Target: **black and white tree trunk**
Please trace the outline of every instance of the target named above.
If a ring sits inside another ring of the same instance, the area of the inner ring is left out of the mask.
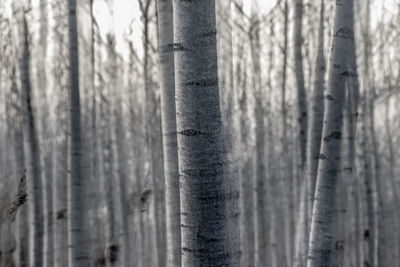
[[[240,266],[240,251],[239,228],[237,223],[236,229],[230,229],[230,220],[238,222],[239,218],[239,211],[226,209],[232,205],[227,202],[238,201],[238,194],[229,194],[227,183],[234,170],[227,158],[227,152],[223,150],[222,127],[218,85],[218,71],[216,37],[215,1],[211,0],[198,2],[174,0],[175,83],[176,87],[178,147],[180,180],[181,212],[182,258],[182,266]]]
[[[175,73],[174,69],[173,34],[173,17],[172,0],[158,0],[157,4],[158,18],[159,51],[160,63],[160,76],[161,98],[161,109],[163,148],[164,172],[165,181],[166,221],[167,233],[166,231],[167,241],[167,266],[172,267],[177,267],[181,266],[181,246],[180,217],[179,173],[178,162],[177,137],[176,120],[175,93]]]
[[[87,243],[85,226],[86,220],[86,214],[84,202],[84,187],[85,181],[83,175],[83,159],[81,125],[80,89],[79,82],[78,40],[77,19],[77,7],[76,0],[68,0],[69,52],[69,96],[70,118],[70,132],[69,155],[69,173],[68,188],[69,192],[68,205],[68,216],[69,222],[68,227],[69,237],[69,258],[71,267],[86,267],[89,263],[89,255],[86,247]]]
[[[336,191],[340,174],[341,164],[342,115],[345,99],[345,79],[349,74],[347,62],[347,56],[349,55],[351,46],[354,42],[353,19],[353,0],[341,0],[336,2],[336,6],[331,56],[330,61],[325,113],[320,158],[312,218],[307,266],[312,267],[331,266],[332,262],[333,242],[333,224],[335,221],[334,215]]]

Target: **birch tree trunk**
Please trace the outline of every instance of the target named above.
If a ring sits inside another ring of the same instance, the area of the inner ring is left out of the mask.
[[[340,172],[340,164],[342,129],[342,113],[345,100],[345,77],[349,75],[347,68],[346,59],[350,51],[350,46],[354,43],[353,20],[353,0],[338,0],[336,4],[335,18],[333,36],[328,83],[327,104],[324,117],[323,140],[321,147],[320,160],[319,165],[312,219],[307,266],[312,267],[331,266],[332,262],[331,253],[332,255],[333,230],[335,199],[336,189]]]
[[[173,17],[172,0],[157,0],[158,18],[159,52],[160,62],[160,77],[161,99],[162,131],[165,186],[166,207],[167,241],[167,267],[177,267],[181,266],[181,243],[180,220],[179,174],[177,142],[176,116],[175,97],[175,80],[173,42]]]
[[[239,210],[227,210],[227,207],[233,207],[227,202],[238,201],[238,194],[229,194],[227,183],[233,171],[231,163],[227,161],[227,152],[223,151],[222,128],[218,87],[218,72],[216,38],[215,0],[208,0],[199,2],[174,0],[174,26],[177,116],[179,168],[180,179],[182,252],[182,266],[240,266],[240,251],[239,228],[237,227],[232,238],[230,226],[230,220],[239,221]]]
[[[30,55],[28,39],[28,27],[24,14],[23,21],[23,33],[21,47],[23,51],[20,60],[21,85],[24,96],[26,115],[26,135],[28,139],[29,147],[28,160],[29,158],[29,172],[32,179],[33,207],[33,243],[32,241],[33,249],[33,260],[32,262],[33,266],[43,266],[43,244],[44,240],[43,231],[44,226],[43,197],[43,184],[41,170],[41,166],[39,142],[37,132],[37,128],[32,105],[32,93],[30,75]]]
[[[85,226],[86,212],[84,206],[84,188],[83,165],[82,167],[83,158],[81,149],[82,145],[80,102],[79,73],[78,48],[78,41],[76,0],[68,0],[69,51],[69,79],[70,85],[69,95],[70,117],[70,144],[69,166],[70,170],[69,175],[69,197],[68,201],[69,219],[68,229],[69,235],[69,258],[71,267],[86,267],[89,263],[89,255],[86,246],[86,233]]]
[[[310,128],[308,134],[305,177],[301,194],[300,216],[296,233],[296,239],[294,261],[293,267],[306,267],[309,236],[311,220],[311,215],[314,199],[315,185],[316,183],[322,132],[324,109],[324,86],[326,64],[324,54],[324,0],[321,0],[320,9],[320,15],[318,39],[318,44],[316,62],[314,73],[313,96],[311,100],[311,105]]]

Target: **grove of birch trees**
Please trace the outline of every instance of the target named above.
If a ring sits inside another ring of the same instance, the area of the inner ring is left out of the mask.
[[[400,267],[400,107],[396,105],[400,97],[400,4],[393,0],[0,0],[0,267],[336,267]]]

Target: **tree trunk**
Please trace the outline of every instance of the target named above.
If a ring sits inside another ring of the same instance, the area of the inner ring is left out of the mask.
[[[173,19],[172,0],[158,0],[157,4],[158,14],[159,55],[160,59],[160,77],[161,99],[162,131],[165,186],[166,207],[167,241],[167,267],[177,267],[181,266],[181,257],[180,208],[179,183],[178,151],[177,146],[176,120],[174,66],[173,41]]]
[[[67,3],[63,2],[58,5],[55,5],[52,13],[55,20],[54,29],[55,42],[53,48],[54,55],[58,55],[54,59],[53,79],[55,88],[58,92],[56,107],[56,117],[57,125],[55,133],[59,141],[56,143],[54,169],[55,173],[54,177],[53,190],[55,206],[54,207],[55,214],[54,237],[54,254],[55,266],[60,267],[64,267],[68,266],[68,221],[67,217],[68,171],[68,161],[65,160],[66,155],[68,155],[68,116],[67,112],[68,106],[68,87],[67,83],[68,79],[67,69],[67,65],[65,61],[68,51],[65,51],[65,41],[66,36],[65,25],[67,18],[61,19],[66,12]]]
[[[37,132],[37,128],[33,112],[32,101],[32,93],[30,75],[30,56],[28,38],[28,28],[26,20],[24,15],[23,20],[22,56],[20,60],[21,74],[21,85],[25,100],[26,116],[27,116],[26,123],[26,134],[29,144],[29,167],[29,175],[32,179],[33,205],[33,263],[32,261],[33,266],[43,266],[43,244],[44,239],[43,232],[44,225],[43,198],[43,183],[42,179],[39,142]]]
[[[182,254],[182,266],[240,266],[240,252],[239,227],[235,228],[232,236],[230,219],[238,223],[239,215],[239,210],[226,210],[233,205],[227,202],[238,201],[238,194],[229,194],[227,183],[234,170],[227,158],[227,152],[223,150],[222,127],[218,87],[218,75],[216,35],[215,1],[209,0],[198,2],[178,1],[174,0],[175,66],[179,165],[180,179]]]
[[[42,133],[41,144],[43,148],[42,152],[43,156],[44,170],[43,172],[45,189],[45,202],[46,206],[45,221],[45,236],[46,240],[45,245],[45,264],[49,267],[54,265],[54,219],[53,183],[53,173],[54,163],[52,155],[52,144],[54,136],[52,126],[54,125],[47,122],[52,121],[51,113],[48,112],[49,104],[49,99],[47,91],[47,80],[46,65],[48,29],[48,0],[40,0],[40,7],[39,44],[39,55],[37,69],[37,85],[40,91],[40,95],[43,101],[41,105],[41,111],[40,115],[41,119],[40,129]]]
[[[307,132],[307,99],[304,80],[303,62],[302,49],[303,38],[302,34],[303,10],[303,0],[295,0],[294,21],[294,57],[296,82],[297,92],[298,118],[300,134],[299,135],[300,155],[301,159],[301,170],[306,162],[306,154]]]
[[[16,167],[15,172],[18,177],[22,177],[26,169],[25,160],[24,141],[26,138],[23,133],[24,129],[24,113],[20,106],[24,104],[21,98],[24,95],[18,89],[17,83],[16,70],[15,66],[13,66],[11,76],[11,86],[15,93],[18,97],[13,104],[18,108],[16,111],[16,119],[14,119],[15,126],[14,135],[14,157]],[[28,201],[22,206],[20,207],[17,216],[17,227],[18,231],[17,240],[17,262],[18,266],[23,267],[29,267],[29,224],[28,220],[29,212]]]
[[[336,7],[332,48],[328,82],[327,103],[324,116],[323,139],[321,146],[320,161],[319,165],[312,219],[307,266],[312,267],[331,266],[332,262],[331,256],[333,245],[333,231],[335,200],[335,195],[341,167],[340,163],[342,131],[342,113],[345,100],[345,77],[349,75],[346,62],[346,57],[350,51],[350,46],[354,43],[353,20],[353,0],[341,0],[336,3]]]
[[[286,100],[287,80],[288,45],[289,29],[289,7],[288,0],[285,0],[284,5],[284,23],[283,27],[284,43],[282,50],[283,54],[282,73],[282,88],[281,101],[282,123],[282,136],[281,141],[282,147],[281,153],[282,161],[281,170],[280,189],[282,198],[283,212],[283,217],[282,217],[284,225],[283,235],[284,241],[278,250],[282,251],[282,255],[286,255],[284,259],[282,256],[282,261],[285,260],[284,264],[286,265],[290,264],[291,254],[291,241],[292,237],[291,230],[292,215],[291,208],[292,197],[291,196],[293,181],[293,174],[291,170],[291,160],[289,154],[289,141],[287,127],[288,129],[288,113]]]
[[[305,178],[303,182],[300,213],[300,217],[298,223],[298,228],[296,232],[296,238],[294,263],[293,267],[306,267],[308,246],[308,242],[311,220],[311,215],[314,199],[315,185],[316,183],[322,132],[324,109],[324,91],[325,71],[324,42],[324,0],[321,0],[319,28],[317,53],[314,74],[313,96],[311,100],[311,113],[310,130],[308,133],[308,141],[307,148]]]
[[[360,266],[360,257],[361,259],[360,246],[361,240],[360,221],[361,211],[359,207],[360,199],[360,185],[355,167],[356,149],[356,135],[358,111],[359,99],[359,87],[356,52],[356,47],[354,42],[351,47],[348,63],[349,69],[353,69],[353,75],[348,76],[347,83],[347,131],[348,135],[347,152],[347,157],[345,161],[347,165],[344,165],[345,170],[348,170],[351,185],[350,188],[350,198],[351,207],[353,211],[354,221],[350,227],[348,232],[353,236],[355,247],[350,249],[356,250],[354,252],[355,266]]]
[[[364,258],[364,265],[375,266],[377,259],[376,255],[377,249],[377,244],[375,239],[378,235],[377,230],[378,232],[375,210],[375,205],[378,199],[375,199],[374,188],[374,180],[373,169],[374,165],[371,161],[371,151],[367,148],[372,145],[368,132],[371,133],[371,121],[368,120],[368,115],[370,115],[368,107],[370,96],[371,87],[369,66],[370,62],[369,57],[371,51],[370,48],[369,30],[370,18],[370,0],[367,0],[365,7],[365,19],[362,31],[363,37],[363,83],[362,83],[364,92],[363,92],[362,127],[362,148],[364,160],[364,182],[366,195],[367,213],[367,227],[364,231]]]
[[[70,150],[69,165],[70,169],[69,178],[69,202],[68,200],[69,220],[69,258],[71,267],[86,267],[89,263],[89,257],[85,242],[87,242],[85,225],[86,219],[86,214],[84,202],[84,188],[83,165],[82,167],[83,159],[81,125],[80,102],[79,74],[78,45],[77,19],[76,0],[68,0],[69,49],[69,83],[70,89],[69,93],[70,117]]]
[[[240,190],[241,201],[240,205],[241,214],[240,218],[241,234],[242,266],[250,267],[254,267],[255,261],[255,255],[254,206],[254,201],[253,197],[254,187],[252,161],[252,156],[249,152],[249,140],[248,136],[249,132],[249,117],[247,89],[247,70],[245,66],[247,62],[245,57],[238,57],[238,60],[236,64],[236,84],[235,89],[238,93],[237,105],[239,108],[239,139],[240,149],[239,160]],[[242,55],[244,51],[244,45],[241,39],[237,41],[237,55]]]
[[[268,252],[268,231],[264,230],[268,227],[268,221],[266,211],[267,203],[266,188],[267,184],[265,164],[266,164],[265,153],[265,137],[264,108],[262,102],[263,96],[262,92],[261,71],[259,56],[260,56],[259,24],[256,11],[252,9],[253,15],[252,14],[253,20],[251,25],[251,29],[249,33],[251,50],[253,78],[252,83],[255,96],[255,111],[254,109],[256,127],[255,138],[256,147],[255,156],[254,197],[255,246],[255,266],[263,266],[267,265],[268,259],[267,250]]]

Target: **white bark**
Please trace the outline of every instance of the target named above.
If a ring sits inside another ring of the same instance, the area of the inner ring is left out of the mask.
[[[182,262],[182,266],[240,266],[240,251],[239,228],[237,223],[232,234],[230,219],[238,223],[239,215],[238,210],[228,210],[227,207],[232,207],[231,201],[238,201],[238,194],[229,194],[227,183],[234,170],[227,158],[227,152],[223,151],[222,128],[218,87],[218,73],[216,39],[215,1],[211,0],[201,1],[182,1],[174,0],[175,79],[176,85],[177,117],[181,207]]]
[[[293,266],[296,267],[306,266],[308,246],[308,242],[311,220],[311,213],[313,205],[315,188],[318,166],[322,132],[324,108],[324,98],[325,74],[326,64],[324,56],[324,0],[321,0],[320,9],[320,13],[317,54],[314,74],[313,95],[311,100],[310,119],[310,128],[308,134],[305,177],[302,187],[301,196],[300,214],[296,233],[294,262]]]
[[[349,74],[347,67],[347,56],[349,55],[351,46],[354,42],[353,19],[353,0],[337,0],[336,7],[332,46],[331,56],[329,70],[327,98],[324,119],[323,135],[318,173],[312,219],[307,266],[312,267],[331,266],[332,262],[333,232],[335,197],[336,189],[340,175],[340,164],[342,129],[342,113],[345,100],[345,79]]]
[[[176,115],[175,98],[175,80],[173,44],[173,17],[172,0],[158,0],[157,4],[158,14],[159,55],[160,59],[160,78],[161,100],[162,131],[165,186],[166,207],[167,247],[167,266],[172,267],[177,267],[181,266],[181,251],[180,212],[179,175],[177,141]]]

